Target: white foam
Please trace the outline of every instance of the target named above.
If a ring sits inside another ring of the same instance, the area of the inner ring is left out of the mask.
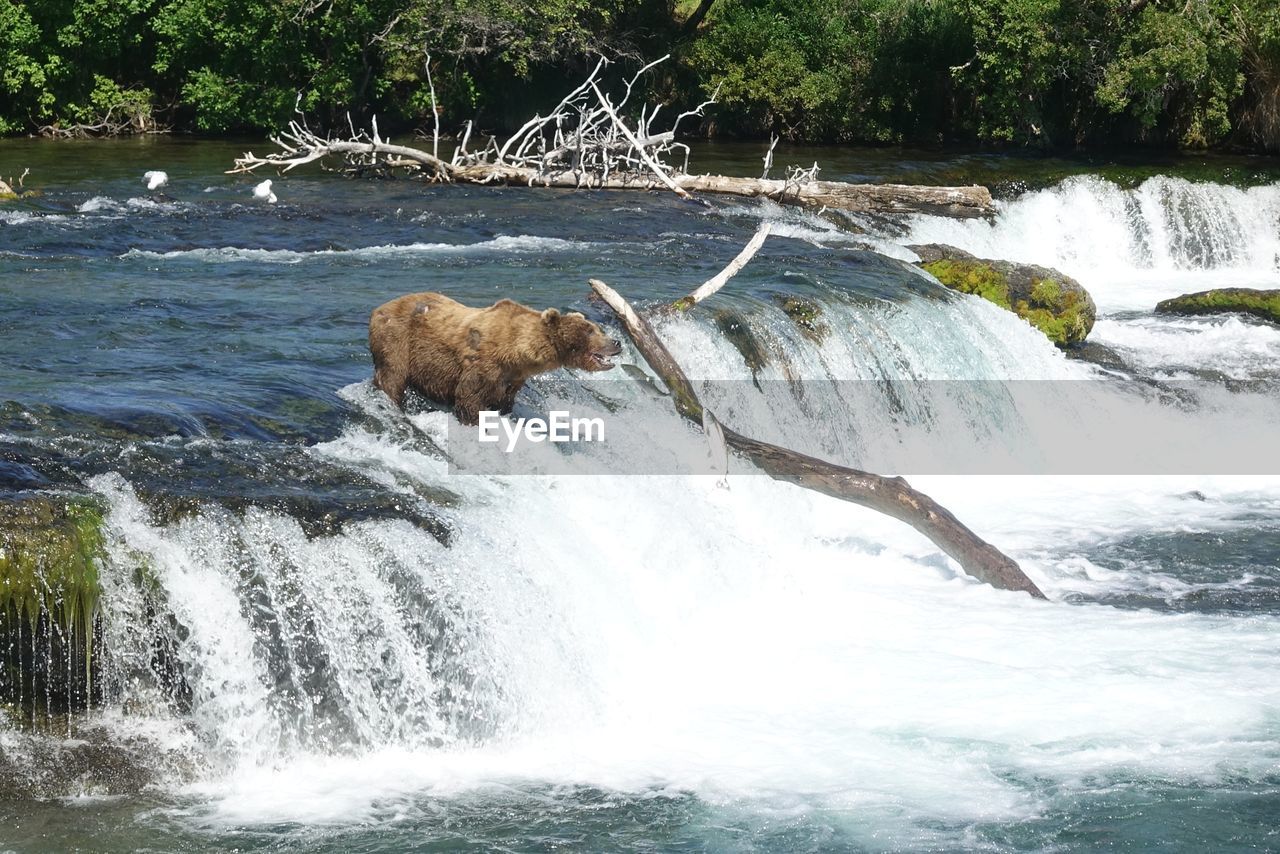
[[[12,211],[0,210],[0,223],[7,225],[23,225],[31,223],[58,222],[66,221],[67,217],[59,214],[39,214],[22,211]]]
[[[1096,786],[1096,780],[1212,783],[1269,780],[1280,758],[1280,618],[1141,612],[1033,600],[975,582],[913,530],[880,514],[761,476],[731,475],[727,491],[700,477],[491,476],[448,473],[449,416],[434,411],[406,418],[363,382],[341,390],[365,419],[310,451],[438,514],[450,545],[399,518],[353,523],[334,535],[308,538],[295,518],[263,510],[207,514],[159,527],[118,475],[91,482],[108,503],[114,566],[134,568],[143,554],[184,629],[180,653],[193,689],[193,722],[204,749],[222,771],[190,789],[207,803],[196,819],[222,826],[364,822],[394,818],[423,796],[444,798],[514,786],[596,786],[632,793],[675,792],[767,813],[798,808],[918,822],[1032,819],[1044,812],[1048,795]],[[1083,589],[1124,589],[1133,578],[1083,563],[1071,550],[1117,534],[1239,527],[1239,516],[1280,494],[1280,478],[924,478],[913,481],[1014,557],[1052,598]],[[893,380],[1083,379],[1091,376],[1018,318],[976,298],[825,305],[823,319],[836,333],[810,343],[779,310],[758,322],[792,361],[763,368],[763,379],[823,378],[891,385]],[[740,380],[721,405],[730,410],[753,391],[741,356],[702,319],[681,317],[658,328],[694,381]],[[700,442],[662,400],[620,380],[608,403]],[[547,238],[515,237],[464,246],[429,244],[349,250],[356,253],[547,251]],[[161,256],[296,263],[316,253],[225,248]],[[839,423],[861,417],[861,437],[910,437],[875,407],[866,415],[848,403]],[[105,606],[117,625],[135,618],[141,604],[113,595]],[[1010,401],[962,400],[995,418],[1017,415]],[[584,451],[583,464],[634,452],[625,442]],[[780,403],[762,427],[797,434]],[[573,394],[550,379],[530,389],[549,401]],[[592,245],[556,240],[568,252]],[[839,452],[860,451],[856,434]]]
[[[516,236],[500,236],[473,244],[419,243],[400,245],[382,245],[346,250],[320,250],[305,252],[292,250],[231,247],[205,248],[159,252],[144,250],[130,250],[121,258],[187,259],[210,263],[252,262],[263,263],[296,264],[310,259],[335,256],[380,259],[421,255],[456,254],[486,254],[556,252],[579,252],[594,248],[600,244],[554,238],[520,235]]]
[[[362,522],[335,536],[308,541],[288,517],[259,511],[153,529],[134,513],[128,489],[115,482],[95,481],[114,507],[108,521],[151,557],[167,590],[197,613],[189,655],[202,731],[239,761],[190,790],[206,802],[196,819],[216,826],[381,821],[412,810],[419,800],[528,787],[595,786],[631,793],[680,792],[765,813],[801,807],[888,821],[905,814],[920,822],[1031,819],[1046,808],[1044,792],[1087,788],[1099,779],[1208,783],[1268,779],[1280,757],[1279,618],[1148,613],[1037,601],[969,580],[914,531],[882,515],[762,477],[733,476],[726,491],[706,477],[450,476],[437,449],[449,441],[442,412],[403,418],[364,383],[342,391],[374,421],[312,451],[412,497],[443,489],[457,497],[440,511],[451,533],[448,549],[405,522]],[[1133,579],[1088,569],[1064,546],[1127,532],[1239,526],[1233,517],[1280,492],[1280,478],[934,478],[915,482],[1012,555],[1052,597],[1089,586],[1122,589]],[[905,336],[895,364],[991,374],[1015,365],[1066,376],[1075,368],[1014,325],[1003,331],[1008,351],[966,341],[965,323],[951,323],[952,338]],[[302,642],[315,636],[328,662],[315,676],[353,728],[339,751],[305,727],[325,715],[322,699],[297,693],[281,675],[308,672]],[[281,648],[265,635],[251,650],[236,639],[253,634],[250,613],[222,601],[222,588],[248,573],[265,596],[256,600],[299,646]],[[661,329],[695,377],[727,360],[688,318]],[[881,370],[857,340],[817,355],[835,366]],[[413,637],[431,618],[415,589],[457,620],[426,644]],[[277,690],[265,703],[270,726],[259,726],[261,680],[272,647]],[[622,406],[667,409],[627,384],[619,389]],[[927,307],[915,319],[881,318],[877,323],[927,323]],[[453,670],[429,660],[443,644]],[[203,686],[207,678],[222,687],[216,700]],[[1205,492],[1205,501],[1181,497],[1190,488]],[[443,689],[462,701],[441,706]]]
[[[1280,371],[1280,328],[1260,322],[1245,321],[1233,316],[1183,318],[1145,317],[1099,320],[1089,338],[1120,350],[1130,362],[1146,370],[1167,373],[1194,370],[1215,370],[1235,379],[1277,376]]]
[[[122,210],[124,206],[115,200],[104,196],[95,196],[77,206],[77,211],[83,213],[91,213],[105,210],[110,211],[118,211]]]
[[[795,804],[881,816],[903,809],[918,820],[1013,820],[1031,818],[1043,809],[1033,779],[1069,790],[1097,777],[1147,778],[1199,783],[1266,778],[1280,753],[1280,737],[1271,710],[1280,699],[1280,686],[1270,677],[1280,659],[1276,619],[1163,615],[1041,603],[972,583],[945,569],[910,531],[867,511],[758,478],[738,480],[729,492],[704,492],[677,478],[512,478],[497,485],[466,477],[448,482],[476,500],[458,520],[450,555],[456,592],[475,590],[485,646],[501,668],[514,726],[482,746],[426,751],[397,745],[349,757],[299,753],[280,768],[253,767],[195,790],[212,802],[208,819],[218,824],[362,822],[394,814],[422,796],[443,797],[520,785],[587,785],[628,792],[678,791],[767,811]],[[1037,500],[1029,487],[1020,491],[1020,517],[1061,524],[1061,503]],[[1123,507],[1137,488],[1086,488],[1099,515]],[[965,518],[981,529],[992,517],[970,491]],[[621,530],[599,509],[625,506]]]

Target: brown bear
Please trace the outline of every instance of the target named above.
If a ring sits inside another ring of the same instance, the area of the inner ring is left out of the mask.
[[[374,310],[370,319],[369,340],[375,367],[374,384],[401,407],[406,389],[411,387],[433,400],[450,405],[461,423],[477,425],[481,410],[510,411],[518,391],[531,376],[563,367],[599,372],[613,367],[610,358],[621,352],[621,345],[580,313],[562,314],[554,308],[539,312],[505,298],[487,308],[471,308],[439,293],[426,292],[397,297]]]

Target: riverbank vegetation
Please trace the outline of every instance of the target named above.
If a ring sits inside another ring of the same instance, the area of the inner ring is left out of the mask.
[[[176,130],[211,133],[276,130],[299,108],[321,124],[346,127],[348,112],[358,125],[376,112],[384,129],[433,125],[429,68],[444,128],[508,129],[539,106],[553,106],[567,79],[580,79],[600,52],[617,59],[617,74],[632,73],[642,57],[672,53],[675,60],[645,79],[651,96],[687,109],[718,89],[718,106],[695,131],[717,136],[768,137],[815,142],[976,143],[1061,149],[1116,144],[1280,150],[1280,7],[1269,0],[622,0],[217,0],[0,0],[0,134],[83,135]]]

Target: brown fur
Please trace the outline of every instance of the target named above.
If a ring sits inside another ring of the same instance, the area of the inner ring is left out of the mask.
[[[481,410],[510,411],[518,391],[531,376],[565,366],[592,371],[612,368],[606,358],[622,351],[620,345],[579,313],[560,314],[555,308],[539,312],[506,299],[486,308],[469,308],[441,294],[428,292],[401,296],[377,308],[370,318],[369,340],[375,366],[374,383],[400,407],[409,387],[434,400],[453,406],[455,415],[465,424],[476,424]]]

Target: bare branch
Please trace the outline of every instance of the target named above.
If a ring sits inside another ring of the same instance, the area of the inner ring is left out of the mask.
[[[439,157],[440,116],[440,109],[437,104],[436,95],[433,83],[430,66],[431,56],[428,52],[426,56],[424,64],[430,92],[432,111],[434,123],[433,147],[432,153],[434,157]]]
[[[717,292],[750,261],[759,250],[770,232],[772,225],[768,222],[763,222],[743,249],[723,270],[686,296],[676,301],[671,308],[681,311],[686,311]]]
[[[773,134],[770,145],[763,159],[764,165],[761,180],[767,180],[769,172],[773,163],[773,157],[774,151],[779,140],[779,135]]]
[[[609,103],[607,98],[592,81],[591,86],[599,99],[603,108],[612,120],[617,128],[621,131],[636,150],[640,157],[659,179],[665,185],[682,198],[691,199],[690,194],[675,183],[663,168],[645,149],[640,141],[618,116]]]
[[[299,166],[320,160],[331,155],[343,155],[350,169],[367,169],[380,163],[386,165],[391,157],[416,163],[418,167],[430,170],[439,179],[450,180],[456,168],[432,155],[414,148],[383,142],[378,135],[375,118],[373,125],[373,135],[371,139],[360,134],[353,140],[332,140],[320,137],[297,121],[291,122],[289,130],[271,139],[282,151],[262,157],[255,156],[250,152],[235,161],[235,167],[228,174],[249,173],[262,166],[273,166],[286,173]]]
[[[714,103],[717,93],[694,109],[681,113],[666,131],[656,128],[662,105],[641,107],[633,126],[620,112],[641,77],[667,58],[646,64],[627,81],[622,100],[615,105],[597,81],[608,62],[602,56],[587,77],[547,115],[533,118],[502,143],[490,136],[481,152],[468,152],[471,122],[448,162],[441,159],[438,144],[438,111],[432,152],[393,144],[381,137],[375,116],[368,131],[356,129],[348,116],[348,137],[342,140],[313,133],[301,114],[272,140],[278,151],[262,157],[249,152],[235,160],[231,173],[248,173],[267,165],[283,172],[332,157],[342,158],[342,170],[353,175],[388,174],[395,169],[407,169],[432,181],[575,188],[670,190],[689,200],[693,193],[719,193],[747,197],[767,197],[780,202],[853,211],[889,213],[923,212],[976,217],[990,209],[990,195],[983,187],[905,187],[889,185],[856,185],[817,180],[817,164],[808,169],[788,168],[785,179],[777,180],[689,174],[689,147],[677,141],[680,123]],[[428,80],[434,103],[434,80]]]

